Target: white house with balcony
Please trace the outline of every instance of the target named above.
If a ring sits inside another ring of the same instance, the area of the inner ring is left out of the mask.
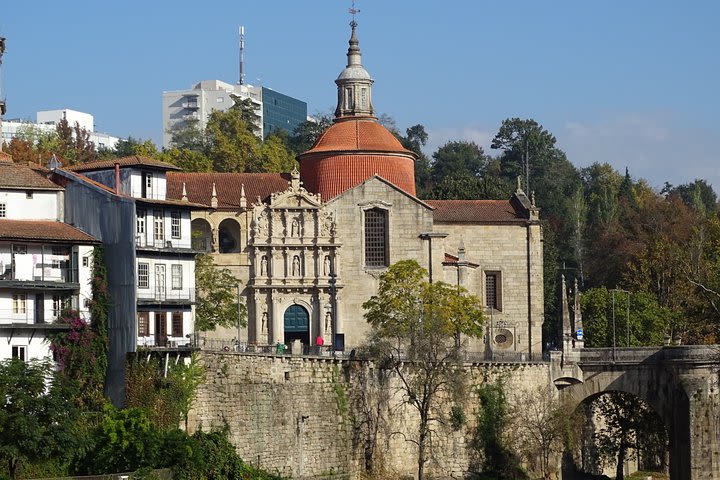
[[[15,358],[26,360],[51,356],[47,336],[48,332],[67,329],[66,325],[56,323],[62,311],[69,308],[77,310],[82,318],[89,321],[88,305],[91,298],[90,280],[93,248],[99,241],[87,234],[63,222],[63,188],[47,179],[42,171],[14,163],[10,159],[0,160],[0,359]]]
[[[194,327],[195,279],[195,253],[191,240],[191,210],[207,206],[193,204],[185,200],[166,200],[166,171],[179,170],[176,166],[145,157],[133,156],[78,165],[63,170],[55,169],[56,174],[70,180],[79,188],[70,189],[65,203],[74,221],[86,224],[87,231],[98,229],[98,237],[121,246],[132,245],[132,252],[126,252],[122,259],[111,259],[110,262],[117,262],[115,283],[118,288],[133,278],[132,293],[124,292],[132,298],[123,315],[135,319],[134,325],[119,326],[126,335],[130,333],[136,346],[158,348],[172,348],[187,345]],[[103,228],[93,225],[88,216],[92,210],[117,216],[117,222],[110,222]],[[88,199],[89,190],[96,192]]]

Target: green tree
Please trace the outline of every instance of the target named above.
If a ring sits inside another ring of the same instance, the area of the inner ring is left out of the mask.
[[[334,116],[330,113],[316,113],[313,120],[308,120],[301,123],[296,127],[289,139],[289,145],[292,151],[298,154],[302,153],[310,149],[321,135],[332,125]]]
[[[289,172],[298,166],[293,154],[287,147],[283,134],[274,132],[268,135],[260,147],[258,154],[259,164],[256,168],[256,171],[275,173]]]
[[[0,459],[5,462],[9,476],[13,479],[17,478],[23,464],[58,457],[66,459],[72,454],[80,439],[76,434],[75,426],[79,413],[72,400],[72,394],[67,383],[59,376],[54,373],[52,365],[47,361],[36,361],[24,362],[17,359],[11,359],[0,362],[0,433]]]
[[[416,410],[419,417],[417,437],[409,440],[418,447],[418,480],[424,479],[424,468],[430,454],[430,436],[435,424],[443,421],[442,398],[462,398],[465,384],[464,372],[460,365],[461,345],[457,340],[461,334],[473,337],[482,336],[483,310],[481,301],[461,288],[440,282],[427,282],[427,272],[414,260],[404,260],[391,265],[387,271],[381,275],[378,292],[363,304],[366,319],[373,328],[374,340],[368,348],[369,355],[386,368],[392,370],[400,381],[403,394],[403,402]]]
[[[635,456],[639,448],[643,443],[660,445],[663,452],[667,450],[667,433],[663,424],[659,417],[646,402],[631,394],[623,392],[616,391],[601,395],[592,402],[590,412],[595,411],[603,419],[595,433],[594,438],[601,456],[611,460],[616,466],[616,480],[623,480],[625,461]]]
[[[259,139],[254,135],[252,126],[245,120],[245,116],[240,109],[231,108],[224,112],[220,111],[211,112],[205,131],[206,141],[206,154],[213,164],[213,170],[220,172],[241,172],[258,171],[253,168],[258,164]]]
[[[153,425],[145,410],[138,408],[119,409],[107,403],[104,408],[103,418],[92,434],[93,448],[89,449],[85,456],[76,460],[72,468],[78,474],[99,474],[111,472],[123,472],[132,471],[145,467],[153,468],[161,462],[162,432]]]
[[[645,346],[662,345],[673,315],[672,311],[659,305],[654,295],[646,292],[639,292],[613,291],[603,287],[590,289],[582,293],[581,300],[586,346],[591,347],[608,347],[613,346],[613,328],[615,337],[615,346]],[[613,316],[615,321],[613,326]]]
[[[174,147],[164,151],[157,157],[162,161],[176,165],[186,172],[211,172],[213,167],[212,161],[201,151],[185,148]]]
[[[201,254],[196,257],[195,271],[197,295],[196,304],[195,329],[201,331],[214,330],[216,326],[231,327],[246,324],[246,310],[243,304],[239,303],[238,290],[240,280],[233,276],[229,270],[215,266],[212,257],[208,254]]]
[[[189,119],[173,124],[167,131],[171,138],[169,146],[182,150],[188,150],[201,153],[205,152],[205,138],[203,130],[200,126],[198,119]]]
[[[492,478],[503,479],[523,480],[528,478],[519,465],[519,460],[509,447],[506,434],[509,422],[507,400],[502,379],[494,382],[484,382],[477,391],[480,402],[480,407],[473,442],[474,447],[483,453],[483,473],[488,475]]]
[[[130,136],[126,139],[120,139],[116,145],[114,155],[120,158],[134,155],[155,158],[159,153],[157,146],[150,139],[144,140]]]

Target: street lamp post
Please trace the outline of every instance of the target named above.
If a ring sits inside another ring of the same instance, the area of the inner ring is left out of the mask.
[[[330,309],[330,318],[331,342],[332,355],[335,356],[336,344],[336,328],[337,306],[337,289],[336,285],[337,281],[337,275],[335,271],[333,263],[331,263],[331,267],[329,277]]]

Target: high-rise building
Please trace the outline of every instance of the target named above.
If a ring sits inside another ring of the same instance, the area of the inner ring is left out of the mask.
[[[282,129],[291,134],[298,124],[307,119],[307,103],[265,87],[257,87],[245,84],[231,84],[217,80],[206,80],[198,83],[188,90],[163,92],[163,148],[170,147],[172,136],[169,130],[174,126],[189,121],[197,121],[197,126],[201,129],[205,127],[212,111],[227,111],[234,103],[234,97],[241,100],[250,99],[256,107],[258,135],[262,138],[274,130]]]
[[[261,135],[263,126],[262,119],[263,112],[262,103],[262,88],[249,85],[230,84],[217,80],[205,80],[196,84],[189,90],[163,92],[163,148],[169,148],[172,137],[170,131],[174,126],[190,121],[198,121],[197,126],[201,129],[205,127],[212,111],[227,111],[234,103],[233,95],[241,100],[250,99],[256,107],[256,112],[260,117],[257,125]]]
[[[263,123],[263,131],[264,137],[277,130],[285,130],[288,134],[292,134],[298,125],[307,120],[307,103],[297,99],[265,87],[262,87]]]

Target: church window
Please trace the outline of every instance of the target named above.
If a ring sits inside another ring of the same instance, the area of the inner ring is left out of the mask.
[[[371,268],[385,267],[389,265],[388,258],[388,211],[376,208],[365,211],[365,266]]]
[[[345,100],[346,108],[350,110],[353,106],[352,97],[352,89],[350,88],[346,88],[345,91],[346,98]]]
[[[502,311],[501,292],[501,274],[497,271],[487,271],[485,274],[485,303],[487,308],[498,311]]]

